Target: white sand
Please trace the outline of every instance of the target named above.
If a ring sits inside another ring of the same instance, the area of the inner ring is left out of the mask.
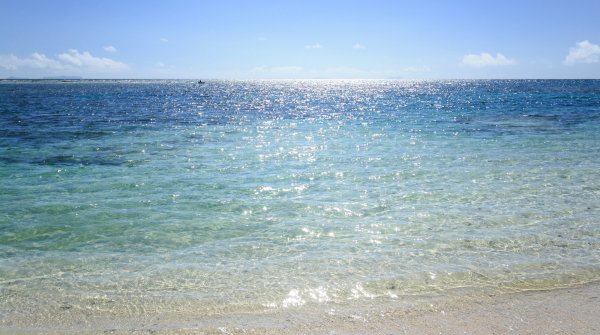
[[[535,291],[476,298],[433,300],[416,302],[402,306],[371,307],[362,312],[352,311],[339,311],[330,309],[310,314],[301,314],[292,309],[272,314],[226,316],[220,317],[185,316],[180,318],[176,316],[158,316],[144,320],[105,320],[80,326],[74,325],[60,329],[33,327],[7,327],[6,323],[0,327],[0,334],[63,334],[70,333],[93,334],[600,334],[600,282],[580,287],[545,291]]]

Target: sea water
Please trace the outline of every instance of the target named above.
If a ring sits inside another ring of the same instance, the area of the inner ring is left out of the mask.
[[[99,316],[126,319],[171,312],[193,316],[312,309],[320,307],[402,302],[414,297],[451,295],[455,290],[508,292],[569,286],[600,280],[600,80],[412,81],[209,81],[201,86],[193,81],[89,81],[2,81],[0,89],[0,325],[73,323]]]

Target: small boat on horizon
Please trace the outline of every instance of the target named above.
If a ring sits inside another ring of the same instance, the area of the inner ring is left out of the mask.
[[[200,84],[204,84],[205,82],[201,80],[200,80],[196,83]]]

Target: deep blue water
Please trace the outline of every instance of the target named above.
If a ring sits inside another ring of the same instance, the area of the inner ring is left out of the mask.
[[[130,317],[173,310],[209,314],[361,303],[374,300],[401,301],[412,296],[449,294],[458,289],[513,291],[570,286],[600,279],[600,80],[494,80],[488,81],[214,81],[201,85],[188,81],[4,81],[0,82],[0,313],[5,323],[25,314],[41,320],[67,308],[73,312]]]

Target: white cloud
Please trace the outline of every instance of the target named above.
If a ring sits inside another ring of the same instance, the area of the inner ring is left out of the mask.
[[[106,70],[115,71],[124,70],[128,68],[126,64],[108,58],[100,57],[95,57],[86,51],[82,53],[75,49],[70,49],[67,53],[63,53],[58,55],[58,59],[62,61],[66,64],[71,65],[77,67],[82,67],[100,70]]]
[[[413,73],[422,72],[429,72],[432,70],[427,66],[423,66],[419,67],[408,67],[403,69],[403,72],[409,72]]]
[[[514,59],[510,59],[504,56],[503,54],[497,53],[495,57],[488,53],[482,53],[478,55],[476,54],[469,54],[464,56],[462,61],[462,65],[480,68],[490,66],[499,66],[512,65],[517,63]]]
[[[162,37],[161,39],[160,37],[160,41],[164,43],[168,43],[170,41],[166,38]]]
[[[365,49],[365,46],[359,43],[355,43],[353,46],[354,49]]]
[[[324,78],[347,79],[364,79],[385,78],[389,77],[393,74],[388,71],[375,70],[355,67],[348,67],[340,66],[338,67],[333,67],[327,68],[323,70],[314,71],[313,76],[315,78]]]
[[[572,65],[576,63],[595,63],[599,61],[600,57],[600,46],[591,43],[587,40],[586,40],[576,43],[576,47],[570,48],[569,54],[568,54],[563,62],[566,65]]]
[[[36,52],[32,54],[29,58],[20,58],[14,55],[0,55],[0,67],[4,68],[8,70],[16,70],[20,68],[25,67],[40,69],[63,69],[63,64],[42,54]]]
[[[108,46],[104,46],[103,49],[108,52],[113,52],[111,53],[117,52],[117,50],[114,46],[110,45]]]
[[[87,51],[82,53],[75,49],[70,49],[68,52],[59,54],[56,58],[48,58],[45,54],[33,53],[29,58],[22,58],[12,55],[0,55],[0,67],[10,70],[17,70],[23,68],[28,68],[54,70],[65,70],[80,69],[96,71],[100,70],[105,71],[119,71],[129,69],[126,64],[107,58],[96,57],[92,55]]]
[[[302,72],[303,68],[298,66],[281,66],[275,67],[259,66],[261,67],[256,67],[251,70],[252,73],[259,73],[266,74],[264,73],[277,74],[289,74]]]
[[[306,45],[305,48],[308,49],[319,49],[323,47],[318,43],[316,43],[311,45]]]

